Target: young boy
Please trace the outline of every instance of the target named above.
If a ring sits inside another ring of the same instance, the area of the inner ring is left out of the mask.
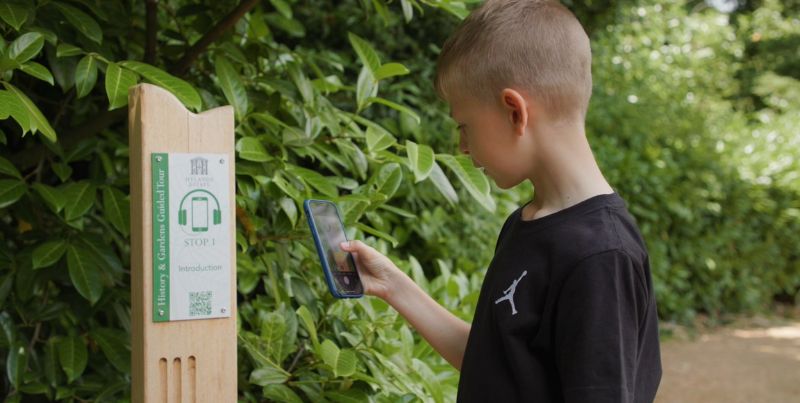
[[[590,40],[573,14],[555,0],[490,0],[473,12],[444,45],[437,66],[436,89],[449,104],[460,129],[460,148],[502,188],[510,188],[528,179],[535,187],[535,199],[512,213],[502,228],[492,262],[487,271],[471,327],[441,307],[381,253],[357,240],[341,246],[354,254],[366,293],[382,298],[402,314],[445,359],[461,371],[458,401],[613,402],[652,402],[661,376],[656,304],[645,244],[625,204],[603,177],[595,161],[585,135],[584,122],[592,87]]]

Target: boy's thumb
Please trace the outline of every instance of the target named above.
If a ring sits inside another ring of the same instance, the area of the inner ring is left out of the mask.
[[[349,251],[356,249],[355,241],[346,241],[340,243],[340,248],[344,250]]]

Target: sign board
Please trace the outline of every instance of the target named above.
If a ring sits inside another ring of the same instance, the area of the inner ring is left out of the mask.
[[[132,403],[237,402],[236,272],[234,188],[234,115],[232,106],[225,106],[197,114],[188,111],[174,95],[155,85],[139,84],[129,90],[129,114],[131,237],[131,397]]]
[[[228,156],[222,154],[151,153],[153,225],[152,229],[153,247],[153,321],[158,322],[226,317],[230,317],[230,264],[231,252],[229,247],[231,235],[225,219],[230,216]]]

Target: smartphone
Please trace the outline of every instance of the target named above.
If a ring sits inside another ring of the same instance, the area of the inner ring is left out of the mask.
[[[353,256],[348,252],[342,251],[339,245],[347,240],[338,208],[333,202],[325,200],[304,200],[304,209],[330,292],[337,298],[355,298],[363,296],[363,287],[358,274]]]
[[[208,230],[208,201],[207,197],[193,197],[191,205],[192,209],[192,232],[204,232]]]

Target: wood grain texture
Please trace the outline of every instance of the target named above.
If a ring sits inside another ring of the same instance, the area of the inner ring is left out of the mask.
[[[168,403],[193,402],[235,402],[237,398],[236,277],[234,186],[234,111],[229,105],[198,114],[190,113],[171,93],[155,85],[141,84],[130,89],[129,99],[130,186],[131,190],[131,288],[132,400],[136,403],[145,402]],[[230,235],[231,316],[227,318],[180,321],[153,323],[152,298],[152,222],[151,155],[155,152],[190,153],[223,153],[228,155],[230,180],[227,224]],[[172,397],[166,402],[164,396]],[[181,390],[174,390],[178,384]]]

